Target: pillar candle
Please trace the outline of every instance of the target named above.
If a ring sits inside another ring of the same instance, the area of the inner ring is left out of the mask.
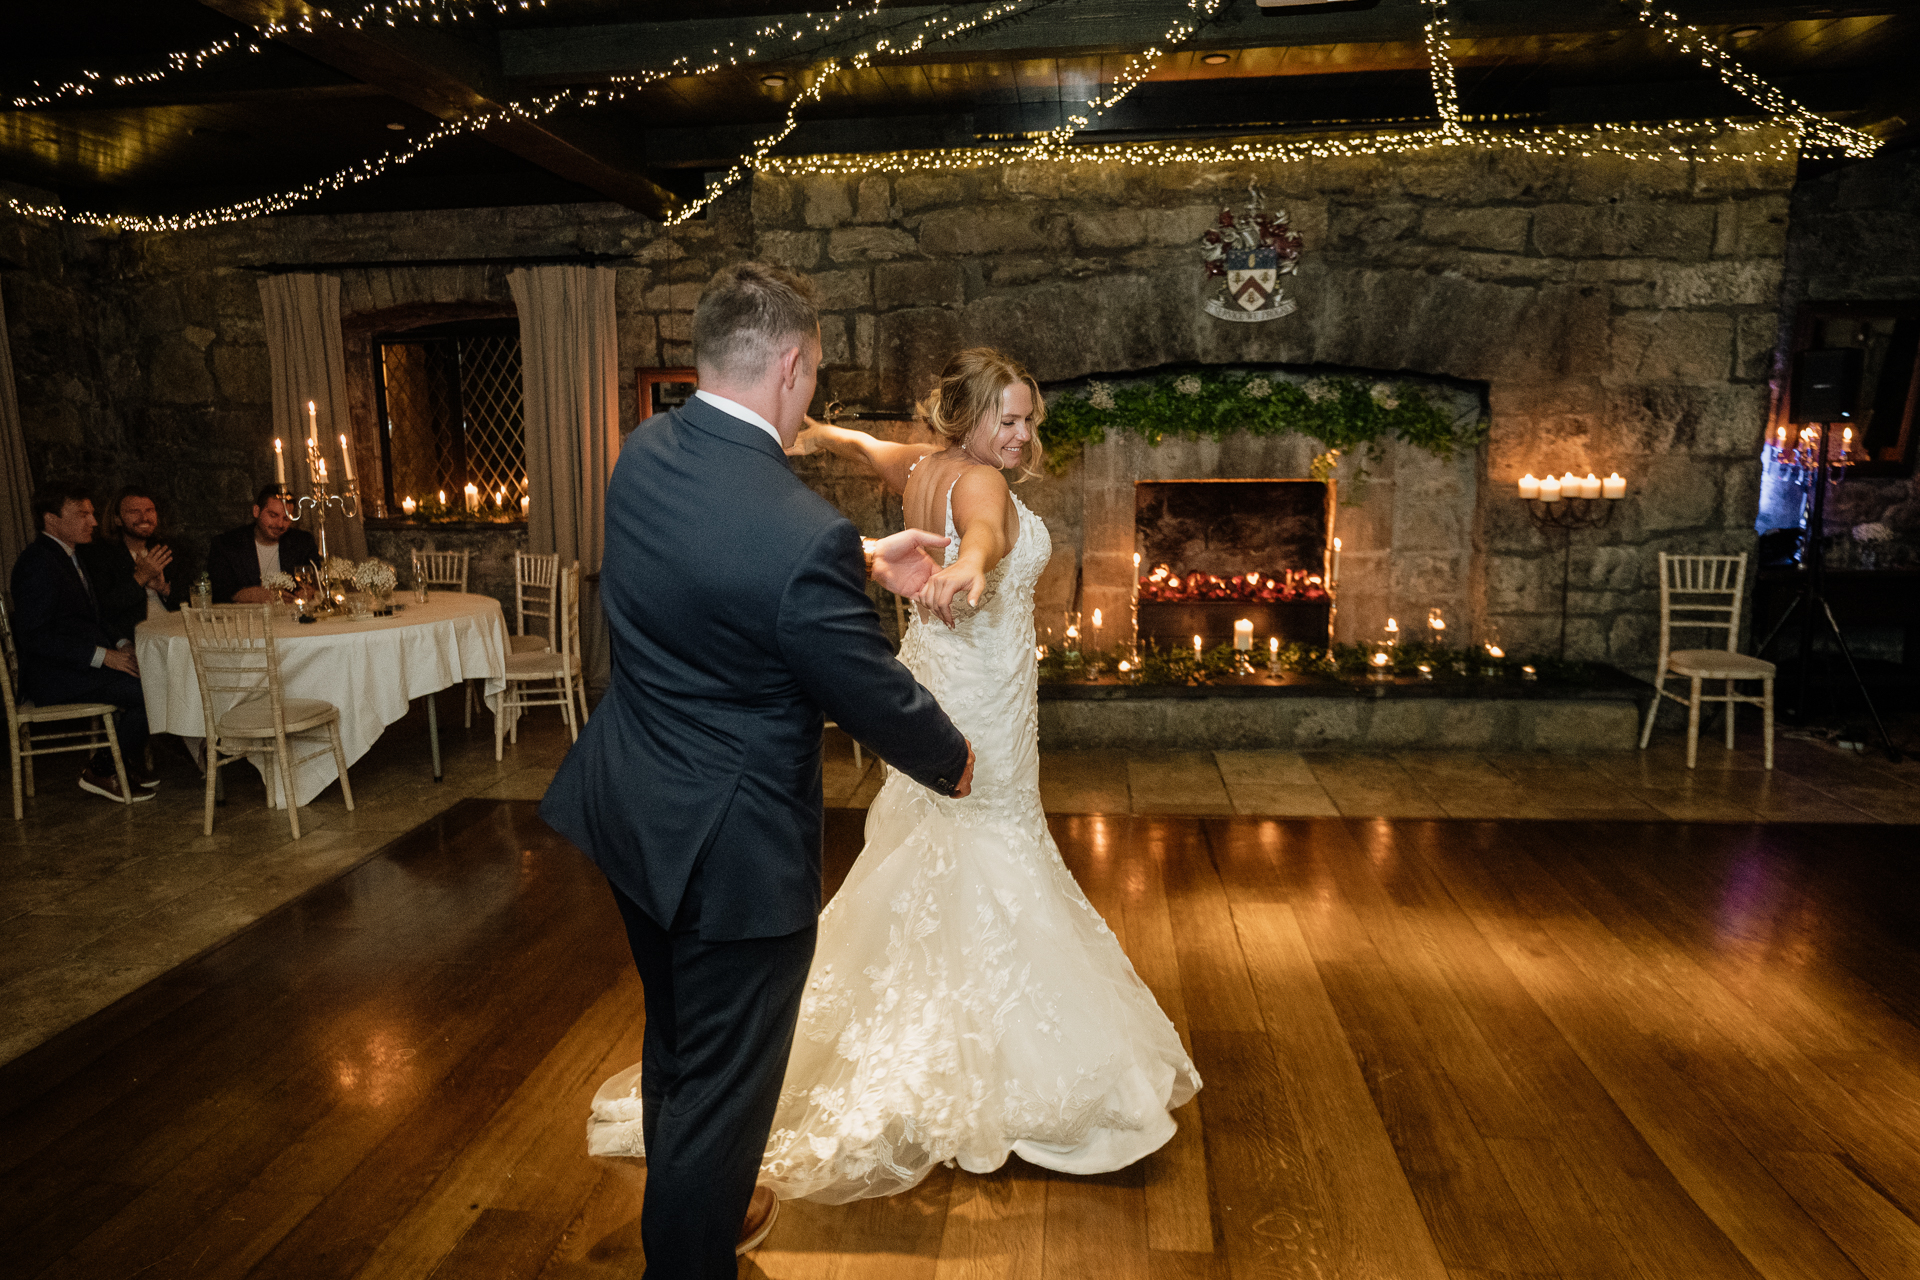
[[[1193,636],[1193,646],[1196,658],[1199,657],[1202,651],[1202,637],[1197,634]]]
[[[530,509],[530,496],[523,495],[520,502],[521,508],[523,516],[527,515]]]
[[[1539,500],[1545,503],[1558,503],[1561,498],[1561,482],[1556,478],[1550,475],[1539,481],[1539,488],[1538,492]]]
[[[1529,473],[1521,478],[1518,483],[1518,495],[1523,500],[1537,500],[1540,496],[1541,482]]]
[[[415,513],[417,505],[415,501],[410,495],[403,499],[401,504],[403,511],[407,516],[411,516]]]
[[[479,494],[476,486],[470,483],[465,486],[465,509],[470,514],[477,513],[479,505]]]
[[[1603,497],[1610,500],[1618,500],[1624,498],[1626,482],[1616,471],[1603,482]]]
[[[1599,499],[1602,495],[1602,482],[1594,473],[1590,472],[1580,483],[1580,496],[1584,499]]]
[[[1251,620],[1245,618],[1235,621],[1234,628],[1235,637],[1234,644],[1236,651],[1251,652],[1253,627]]]

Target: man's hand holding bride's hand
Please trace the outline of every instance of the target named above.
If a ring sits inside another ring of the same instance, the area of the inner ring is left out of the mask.
[[[953,794],[953,798],[964,798],[970,794],[975,762],[975,754],[969,740],[966,766]]]
[[[978,558],[964,553],[954,563],[932,574],[915,598],[918,605],[931,611],[951,628],[955,625],[952,601],[964,592],[970,606],[978,607],[986,585],[986,574],[980,567]]]
[[[926,552],[944,549],[951,539],[916,529],[908,529],[872,543],[873,559],[871,574],[876,582],[903,598],[917,598],[938,567]]]

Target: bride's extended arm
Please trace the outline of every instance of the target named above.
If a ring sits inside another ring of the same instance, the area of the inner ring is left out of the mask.
[[[937,446],[930,444],[901,444],[880,440],[868,433],[819,422],[809,417],[797,443],[803,453],[822,447],[837,456],[864,463],[877,473],[891,491],[903,493],[911,467],[927,454],[936,451]]]
[[[954,526],[961,534],[961,549],[954,562],[932,575],[915,599],[953,627],[952,600],[964,591],[970,605],[978,606],[987,576],[1011,548],[1007,532],[1011,510],[1011,492],[1002,472],[990,466],[971,466],[962,472],[952,491]]]

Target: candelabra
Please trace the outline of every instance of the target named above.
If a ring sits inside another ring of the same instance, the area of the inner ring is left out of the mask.
[[[352,520],[361,514],[359,503],[359,478],[353,474],[353,458],[346,436],[340,437],[340,462],[348,475],[348,487],[336,494],[326,473],[326,460],[321,455],[321,445],[313,401],[307,401],[307,488],[309,492],[296,497],[289,492],[286,498],[286,519],[291,520],[313,519],[313,539],[321,551],[321,565],[326,561],[326,509],[337,506],[343,519]],[[286,487],[286,468],[280,465],[280,441],[274,439],[273,448],[280,486]]]
[[[1550,528],[1562,533],[1563,553],[1559,657],[1565,659],[1569,604],[1571,538],[1574,531],[1599,528],[1609,523],[1616,505],[1625,492],[1606,497],[1575,497],[1531,498],[1526,501],[1528,513],[1535,526],[1544,532]]]

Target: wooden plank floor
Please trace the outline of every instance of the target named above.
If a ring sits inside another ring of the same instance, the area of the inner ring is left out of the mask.
[[[1065,1178],[1014,1161],[991,1178],[940,1170],[911,1195],[838,1207],[792,1202],[743,1277],[1190,1280],[1275,1276],[1402,1280],[1542,1277],[1910,1280],[1920,1274],[1920,831],[1910,828],[1115,816],[1053,818],[1066,858],[1185,1038],[1207,1083],[1172,1144],[1139,1165],[1101,1178]],[[529,801],[473,799],[437,816],[356,870],[0,1069],[0,1273],[10,1277],[625,1277],[638,1274],[642,1172],[582,1155],[587,1100],[601,1079],[638,1058],[642,1006],[613,907],[598,875],[540,824]],[[830,880],[836,884],[858,847],[862,813],[829,811]]]

